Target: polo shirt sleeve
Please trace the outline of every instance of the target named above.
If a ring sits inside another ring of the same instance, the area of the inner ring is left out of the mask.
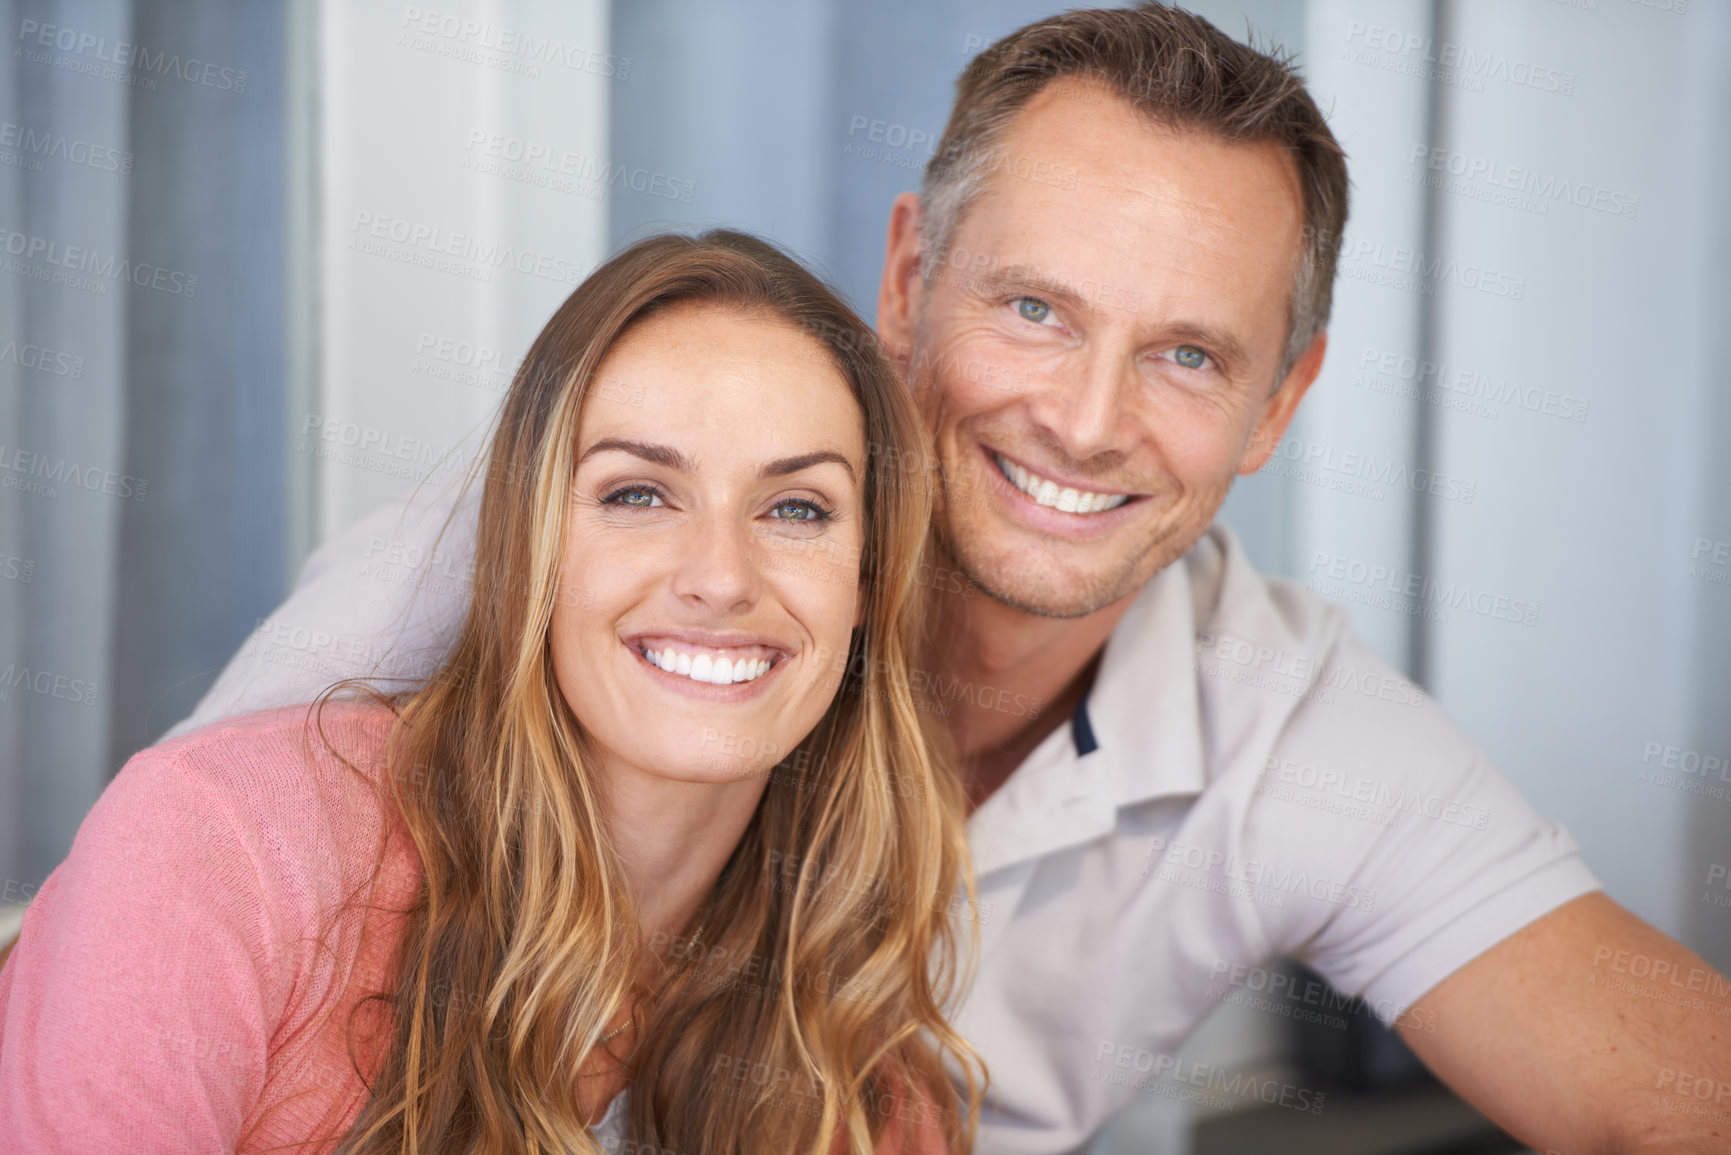
[[[1333,645],[1310,690],[1281,729],[1247,810],[1247,834],[1256,852],[1276,870],[1302,870],[1306,882],[1287,888],[1293,899],[1275,913],[1272,948],[1311,965],[1342,991],[1360,996],[1384,1023],[1392,1023],[1445,977],[1505,938],[1554,909],[1601,886],[1579,856],[1577,843],[1560,825],[1539,815],[1438,704],[1347,631]]]
[[[322,545],[309,557],[289,598],[255,628],[190,715],[163,736],[176,738],[220,719],[314,700],[330,685],[347,678],[365,678],[387,693],[412,688],[434,673],[454,643],[468,608],[480,485],[460,489],[455,481],[423,500],[405,499],[386,506]]]

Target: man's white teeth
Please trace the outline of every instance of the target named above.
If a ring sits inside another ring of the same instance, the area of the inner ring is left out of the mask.
[[[647,660],[668,672],[684,676],[696,681],[721,685],[755,680],[770,668],[770,659],[745,659],[713,658],[708,654],[691,655],[668,648],[660,651],[644,650]]]
[[[1061,511],[1084,514],[1100,512],[1116,508],[1129,500],[1129,494],[1103,494],[1063,487],[1028,471],[999,454],[995,456],[999,468],[1010,481],[1039,505],[1055,508]]]

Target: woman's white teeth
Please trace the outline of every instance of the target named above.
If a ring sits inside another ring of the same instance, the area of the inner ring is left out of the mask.
[[[1103,494],[1063,487],[1032,473],[1000,455],[995,455],[997,464],[1008,480],[1038,504],[1067,512],[1084,514],[1107,511],[1122,505],[1130,498],[1127,494]]]
[[[710,654],[692,655],[667,648],[659,651],[645,649],[644,653],[647,660],[668,672],[688,677],[693,680],[713,684],[728,684],[755,680],[768,670],[771,664],[770,659],[746,659],[713,658]]]

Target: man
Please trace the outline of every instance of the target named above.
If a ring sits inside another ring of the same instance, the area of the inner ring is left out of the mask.
[[[970,790],[983,957],[957,1025],[988,1061],[994,1082],[979,1145],[991,1153],[1071,1150],[1144,1090],[1208,1090],[1217,1079],[1174,1064],[1174,1050],[1215,1003],[1250,984],[1272,958],[1293,955],[1365,1001],[1444,1079],[1516,1136],[1566,1152],[1723,1150],[1731,1080],[1729,987],[1704,962],[1606,899],[1563,830],[1539,818],[1437,707],[1354,638],[1343,613],[1290,584],[1257,576],[1228,532],[1209,528],[1233,480],[1266,462],[1320,368],[1347,186],[1344,158],[1312,100],[1284,67],[1180,10],[1070,12],[1015,32],[973,60],[921,195],[903,194],[892,207],[876,326],[927,410],[943,470],[935,571],[966,580],[935,580],[928,658],[915,675],[947,715]],[[257,633],[180,731],[230,713],[306,699],[339,674],[366,674],[387,651],[386,673],[424,675],[455,633],[474,510],[446,504],[379,514],[317,552],[289,601]],[[1632,958],[1676,992],[1619,981]]]

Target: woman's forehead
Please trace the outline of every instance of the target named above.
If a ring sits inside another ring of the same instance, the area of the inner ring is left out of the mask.
[[[822,343],[789,321],[767,311],[698,305],[660,312],[634,325],[604,358],[588,392],[580,422],[579,445],[619,437],[681,443],[695,460],[779,457],[822,450],[840,452],[864,467],[864,416],[851,388]]]

